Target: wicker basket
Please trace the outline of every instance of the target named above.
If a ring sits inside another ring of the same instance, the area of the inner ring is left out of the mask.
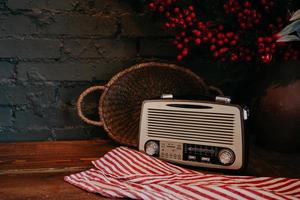
[[[148,99],[159,98],[162,94],[185,95],[207,95],[211,89],[212,89],[220,93],[222,92],[216,88],[208,87],[201,78],[189,70],[172,64],[169,64],[150,62],[135,65],[117,74],[104,86],[93,86],[85,90],[80,96],[77,103],[77,108],[78,114],[82,120],[89,124],[100,126],[104,126],[104,128],[112,139],[121,144],[132,146],[138,146],[138,136],[141,107],[143,101]],[[102,90],[103,92],[100,98],[99,105],[99,114],[102,118],[98,121],[94,121],[87,118],[83,115],[81,107],[82,102],[85,96],[96,90]]]

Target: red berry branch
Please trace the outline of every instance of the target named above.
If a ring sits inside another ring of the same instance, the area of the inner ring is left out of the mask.
[[[280,55],[284,60],[291,59],[299,59],[299,53],[296,49],[292,49],[291,44],[287,49],[287,45],[276,43],[277,38],[276,34],[286,23],[285,16],[276,16],[274,19],[273,10],[275,4],[273,0],[261,0],[257,1],[251,0],[225,0],[219,5],[220,9],[219,13],[223,13],[223,17],[209,19],[204,13],[201,6],[195,6],[195,1],[173,0],[154,0],[149,3],[149,8],[153,11],[164,17],[164,27],[167,29],[175,29],[176,34],[174,38],[173,43],[178,50],[177,60],[179,61],[190,54],[192,49],[201,46],[211,52],[212,57],[216,58],[223,62],[228,61],[234,62],[239,61],[244,61],[248,62],[256,60],[265,63],[270,63],[274,57]],[[283,7],[286,17],[287,11]]]

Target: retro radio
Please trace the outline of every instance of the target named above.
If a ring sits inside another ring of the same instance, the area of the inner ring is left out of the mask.
[[[143,102],[141,116],[139,142],[139,150],[144,152],[149,155],[154,156],[167,161],[181,164],[199,167],[238,170],[242,168],[245,162],[245,144],[244,137],[243,122],[247,117],[247,111],[241,108],[237,105],[230,104],[230,99],[222,97],[216,97],[216,101],[186,100],[177,100],[168,98],[157,100],[148,100]]]

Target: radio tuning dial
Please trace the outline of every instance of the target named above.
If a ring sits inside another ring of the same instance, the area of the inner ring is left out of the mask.
[[[145,150],[146,154],[151,156],[156,155],[159,153],[159,146],[157,142],[153,141],[148,141],[145,146]]]
[[[233,163],[235,159],[235,155],[233,151],[229,149],[221,149],[223,150],[219,151],[218,158],[219,156],[219,161],[223,164],[225,165],[229,165]]]

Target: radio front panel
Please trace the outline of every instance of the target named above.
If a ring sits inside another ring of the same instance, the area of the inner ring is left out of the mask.
[[[241,109],[237,106],[198,101],[172,100],[153,100],[149,101],[145,101],[142,108],[139,145],[139,150],[144,151],[149,155],[156,156],[167,161],[194,166],[213,168],[230,169],[240,169],[243,164],[243,153],[244,149],[243,134],[243,125]]]

